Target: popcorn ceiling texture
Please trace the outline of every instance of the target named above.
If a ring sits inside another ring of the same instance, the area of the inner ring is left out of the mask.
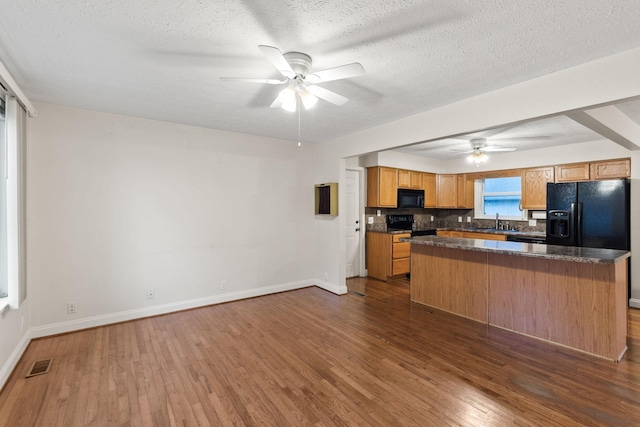
[[[66,0],[24,0],[3,2],[0,17],[0,58],[32,101],[83,108],[297,141],[297,116],[268,107],[282,87],[219,81],[220,76],[276,78],[278,73],[257,48],[259,44],[273,45],[285,51],[303,51],[313,58],[312,71],[360,61],[367,73],[355,79],[325,83],[325,87],[351,99],[340,108],[321,101],[316,109],[302,114],[302,142],[321,142],[636,47],[640,44],[640,11],[637,0],[508,1],[484,0],[391,1],[387,0],[259,1],[221,0],[180,2],[144,0],[73,1]]]

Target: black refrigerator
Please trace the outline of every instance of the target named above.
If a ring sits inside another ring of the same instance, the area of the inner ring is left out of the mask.
[[[546,244],[630,250],[630,185],[627,179],[593,181],[562,183],[547,183]]]

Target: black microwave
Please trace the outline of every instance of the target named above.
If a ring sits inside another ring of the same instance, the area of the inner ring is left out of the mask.
[[[397,208],[424,208],[424,190],[402,189],[397,189]]]

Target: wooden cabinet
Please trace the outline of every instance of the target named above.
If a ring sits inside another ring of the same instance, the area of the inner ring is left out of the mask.
[[[561,165],[555,166],[555,182],[559,183],[564,182],[587,181],[590,177],[590,163],[577,163],[575,164],[571,164]]]
[[[523,169],[522,182],[522,205],[523,209],[527,209],[542,210],[546,209],[546,186],[548,182],[554,182],[554,167],[543,167],[539,168]]]
[[[394,168],[382,167],[371,167],[367,169],[367,207],[397,207],[398,170]]]
[[[506,235],[500,234],[489,233],[475,232],[468,232],[464,231],[462,237],[466,238],[481,239],[487,240],[506,241]]]
[[[422,173],[420,172],[400,169],[398,171],[398,188],[422,189]]]
[[[393,234],[371,232],[367,232],[367,262],[368,276],[386,281],[391,276],[406,274],[410,272],[410,242],[400,242],[400,238],[409,238],[411,233]]]
[[[438,230],[437,232],[437,236],[444,237],[453,237],[462,238],[463,236],[463,231],[451,230]]]
[[[436,208],[436,175],[429,173],[422,173],[422,188],[425,193],[424,208]]]
[[[472,178],[465,174],[438,174],[436,177],[436,207],[441,208],[474,208],[474,195],[473,190],[474,182]]]
[[[460,174],[456,176],[457,188],[457,208],[463,208],[474,209],[474,181],[468,175],[464,174]]]
[[[590,178],[593,180],[612,179],[619,178],[628,178],[631,174],[631,170],[630,159],[622,159],[618,160],[615,160],[590,163]]]
[[[436,177],[436,207],[441,208],[457,208],[457,175],[453,174],[438,174]]]
[[[500,234],[488,233],[476,232],[472,231],[454,230],[437,230],[437,236],[445,237],[449,237],[468,238],[489,240],[506,241],[506,235]]]
[[[618,159],[614,160],[586,163],[582,163],[568,164],[555,166],[555,182],[569,182],[593,180],[613,179],[622,178],[629,178],[631,171],[630,159]]]

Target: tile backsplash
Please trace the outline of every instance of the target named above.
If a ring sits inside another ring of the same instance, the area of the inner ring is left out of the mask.
[[[414,214],[414,229],[442,228],[488,228],[495,227],[495,220],[473,219],[474,209],[403,209],[365,208],[365,215],[367,223],[366,229],[369,231],[386,231],[386,216],[390,214]],[[505,227],[507,222],[510,230],[514,228],[520,231],[533,232],[544,232],[546,225],[545,220],[536,220],[536,226],[529,226],[528,221],[504,221]],[[368,223],[369,217],[373,217],[373,224]],[[471,222],[467,222],[467,217],[471,217]],[[462,217],[462,222],[458,222],[459,217]],[[376,214],[380,210],[380,217]]]

